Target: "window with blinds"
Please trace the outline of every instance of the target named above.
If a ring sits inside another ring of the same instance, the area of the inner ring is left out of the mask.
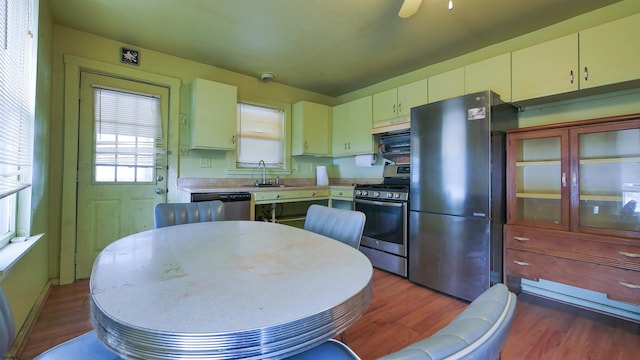
[[[25,206],[30,201],[28,192],[19,200],[17,193],[30,186],[33,152],[32,148],[33,140],[32,130],[35,110],[35,67],[37,51],[37,28],[32,28],[32,24],[37,24],[37,0],[21,1],[0,0],[0,169],[0,247],[4,246],[15,234],[16,228],[18,202],[25,201]]]
[[[283,140],[285,115],[284,110],[261,106],[241,103],[238,104],[237,155],[237,167],[257,167],[261,159],[265,162],[266,167],[275,168],[282,168],[284,165],[284,145]]]
[[[141,183],[154,181],[156,168],[162,166],[164,154],[160,104],[160,99],[156,96],[133,93],[101,87],[94,87],[95,151],[95,182],[114,182]]]

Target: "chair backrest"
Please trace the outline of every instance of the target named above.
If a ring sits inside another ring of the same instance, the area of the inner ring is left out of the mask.
[[[224,203],[218,200],[208,201],[192,203],[159,203],[154,208],[154,227],[158,228],[175,225],[199,222],[220,221],[225,220]]]
[[[366,218],[363,212],[338,209],[314,204],[309,207],[304,224],[304,229],[338,240],[357,249],[359,248]]]
[[[15,338],[15,326],[13,316],[7,300],[5,295],[2,289],[0,287],[0,359],[4,356],[11,346]]]
[[[414,360],[455,359],[499,359],[502,347],[505,341],[515,313],[516,297],[504,284],[496,284],[482,294],[446,326],[428,338],[408,346],[399,351],[380,358],[380,360],[399,360],[410,359]]]

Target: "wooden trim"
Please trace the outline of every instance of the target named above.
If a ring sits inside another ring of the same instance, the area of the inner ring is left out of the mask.
[[[579,127],[595,125],[601,125],[613,122],[626,121],[640,120],[640,112],[635,114],[632,114],[617,116],[598,118],[585,120],[572,121],[559,123],[540,125],[528,127],[516,128],[507,130],[508,134],[544,130],[561,129],[569,127],[576,128],[574,127]]]

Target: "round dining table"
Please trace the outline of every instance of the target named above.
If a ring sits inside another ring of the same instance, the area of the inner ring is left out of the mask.
[[[218,221],[171,226],[137,233],[113,242],[100,252],[93,266],[90,281],[90,300],[93,325],[100,342],[124,359],[246,359],[285,358],[318,345],[342,332],[360,318],[371,302],[373,270],[371,263],[361,252],[336,240],[298,228],[269,222],[233,221]]]

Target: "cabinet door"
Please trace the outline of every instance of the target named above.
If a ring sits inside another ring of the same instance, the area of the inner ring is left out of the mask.
[[[501,100],[507,102],[511,102],[511,54],[507,53],[465,66],[465,93],[468,94],[487,90],[491,90],[500,95]]]
[[[640,38],[640,13],[608,23],[580,32],[580,88],[587,88],[633,80],[640,78]]]
[[[572,230],[587,232],[638,238],[640,237],[640,180],[640,119],[635,121],[575,129],[571,131],[572,169],[573,174],[572,178]]]
[[[578,33],[566,36],[517,51],[512,52],[512,101],[518,101],[578,90]]]
[[[373,95],[373,122],[377,122],[397,118],[397,89],[395,88]]]
[[[428,95],[429,103],[459,96],[465,94],[464,79],[465,74],[464,72],[464,68],[460,68],[433,76],[428,78]]]
[[[348,108],[348,149],[347,153],[351,155],[362,154],[368,154],[376,152],[375,146],[371,132],[372,126],[372,97],[369,96],[350,102]]]
[[[397,103],[398,117],[409,117],[411,112],[411,108],[425,104],[428,102],[428,83],[427,79],[423,79],[397,88],[398,105]]]
[[[307,102],[297,102],[292,107],[292,155],[329,155],[330,143],[330,108],[326,105]]]
[[[543,130],[534,132],[509,134],[507,141],[507,188],[508,210],[508,223],[515,224],[531,225],[548,228],[569,230],[569,167],[568,157],[569,151],[567,130]]]
[[[191,132],[191,149],[234,150],[236,146],[235,139],[237,124],[237,87],[202,79],[194,79],[192,85],[192,97],[191,120],[190,128]]]
[[[332,107],[332,156],[342,156],[346,155],[348,150],[347,148],[349,129],[348,109],[349,103],[345,103]]]

